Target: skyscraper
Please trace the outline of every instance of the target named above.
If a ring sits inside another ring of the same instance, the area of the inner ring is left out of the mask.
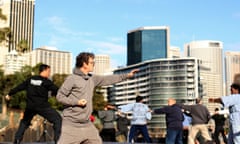
[[[234,80],[234,78],[235,74],[236,74],[240,73],[240,52],[226,52],[225,55],[225,69],[226,85],[226,95],[229,95],[230,93],[230,87]]]
[[[4,73],[5,75],[12,74],[16,73],[14,72],[19,72],[22,68],[24,66],[28,64],[28,60],[27,60],[29,57],[29,53],[27,53],[20,55],[14,50],[13,50],[10,52],[6,55],[5,54]]]
[[[171,46],[169,52],[169,58],[180,58],[181,56],[180,48],[178,47]]]
[[[223,96],[223,63],[222,52],[223,46],[222,42],[218,41],[214,41],[207,40],[203,41],[194,41],[184,45],[184,50],[185,56],[191,57],[195,57],[201,60],[203,66],[210,70],[201,73],[201,79],[206,82],[206,96],[203,97],[203,101],[212,112],[213,112],[216,106],[218,106],[217,104],[209,103],[208,102],[208,98],[216,98],[222,96]]]
[[[95,59],[93,60],[95,60],[95,64],[94,68],[93,73],[100,75],[102,75],[106,73],[109,73],[110,71],[110,59],[109,55],[95,55]]]
[[[28,48],[23,51],[27,52],[32,51],[33,47],[33,38],[34,18],[34,12],[35,0],[5,0],[0,2],[0,8],[2,9],[2,13],[7,17],[7,20],[1,23],[0,27],[9,27],[11,31],[11,41],[5,44],[0,47],[1,53],[0,65],[1,64],[3,64],[4,55],[13,50],[16,50],[19,46],[19,45],[24,43],[26,44]]]
[[[141,27],[137,29],[129,31],[127,35],[127,65],[130,65],[149,60],[161,58],[167,58],[168,56],[168,52],[170,44],[169,27],[165,26],[154,26],[152,27]]]
[[[72,54],[69,52],[56,50],[56,48],[43,46],[45,47],[38,48],[33,50],[30,55],[29,62],[28,62],[30,66],[34,66],[38,64],[39,63],[43,63],[47,64],[51,66],[51,75],[56,74],[71,74],[72,72]]]

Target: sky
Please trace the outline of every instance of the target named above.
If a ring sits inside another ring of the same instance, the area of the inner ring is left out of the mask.
[[[73,57],[73,66],[75,63],[75,58],[79,53],[84,51],[96,54],[105,54],[110,55],[111,63],[111,67],[125,66],[127,58],[127,35],[128,31],[145,26],[169,26],[170,30],[170,45],[180,48],[183,53],[183,45],[195,40],[214,40],[223,42],[223,51],[240,51],[240,0],[152,0],[67,0],[35,0],[34,49],[44,46],[56,47],[59,50],[71,52]]]

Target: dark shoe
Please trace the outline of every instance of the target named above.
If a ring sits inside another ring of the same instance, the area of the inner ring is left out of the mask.
[[[13,144],[20,144],[20,140],[16,139],[15,139]]]

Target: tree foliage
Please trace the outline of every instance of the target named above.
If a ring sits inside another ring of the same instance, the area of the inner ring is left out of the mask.
[[[26,40],[20,40],[17,46],[17,49],[16,49],[18,53],[22,54],[23,53],[30,50],[28,49],[30,48],[28,44],[28,41]]]
[[[66,74],[54,74],[52,78],[53,83],[58,87],[60,88],[60,87],[64,81],[65,79],[68,75]],[[63,110],[63,105],[57,101],[56,97],[50,97],[48,101],[50,104],[54,109]]]
[[[106,103],[107,103],[104,99],[103,93],[100,92],[101,87],[99,87],[94,90],[93,101],[93,112],[96,116],[97,112],[97,111],[102,110],[103,110],[104,107]]]
[[[38,74],[38,70],[41,63],[40,63],[33,67],[27,65],[22,67],[20,71],[10,75],[4,75],[3,71],[0,66],[0,81],[1,79],[0,88],[0,96],[4,96],[7,95],[10,90],[25,80],[33,75],[37,75]],[[8,104],[8,107],[18,109],[25,109],[26,105],[26,91],[22,91],[17,93],[11,99]],[[103,93],[100,92],[101,87],[99,87],[94,90],[93,95],[93,110],[96,115],[96,111],[102,110],[104,106],[107,103],[104,99]],[[65,79],[68,75],[64,74],[54,74],[52,78],[53,83],[60,88],[63,83]],[[53,108],[59,110],[63,110],[63,105],[61,104],[57,101],[55,96],[48,98],[48,101]]]
[[[54,74],[52,78],[53,83],[57,86],[60,87],[64,81],[65,79],[68,75],[66,74]]]
[[[11,31],[9,27],[1,27],[0,30],[0,43],[1,43],[5,41],[10,41],[11,39]],[[2,10],[0,7],[0,21],[6,21],[7,19],[6,14],[5,16],[2,12]]]

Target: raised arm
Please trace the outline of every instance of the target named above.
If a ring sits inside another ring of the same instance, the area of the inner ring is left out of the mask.
[[[222,99],[220,98],[209,98],[208,101],[210,103],[218,103],[222,104]]]

